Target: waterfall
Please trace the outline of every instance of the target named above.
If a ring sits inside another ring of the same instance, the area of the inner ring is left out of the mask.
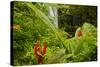
[[[53,19],[53,23],[57,28],[58,26],[58,12],[56,7],[53,7],[49,6],[49,15],[55,19]]]

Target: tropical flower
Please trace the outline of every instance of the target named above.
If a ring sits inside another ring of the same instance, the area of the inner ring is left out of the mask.
[[[34,53],[36,57],[38,64],[42,64],[43,62],[44,57],[46,53],[46,50],[47,46],[45,41],[42,48],[40,47],[40,43],[41,42],[37,41],[35,46],[34,49]]]

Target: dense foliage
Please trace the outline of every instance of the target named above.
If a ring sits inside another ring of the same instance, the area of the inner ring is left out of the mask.
[[[65,31],[59,28],[57,28],[53,25],[51,20],[52,20],[48,13],[48,8],[51,4],[52,7],[56,6],[52,4],[34,3],[26,2],[17,2],[15,1],[12,9],[13,21],[13,53],[12,57],[13,65],[30,65],[37,64],[36,58],[33,51],[33,46],[37,45],[36,44],[36,41],[39,40],[40,42],[41,47],[44,41],[48,42],[47,43],[47,51],[43,62],[44,64],[61,63],[78,62],[89,61],[93,61],[97,60],[97,30],[95,26],[87,22],[85,22],[80,28],[78,25],[76,32],[72,33],[75,35],[71,38],[67,39],[67,31]],[[82,34],[82,36],[80,37],[76,34],[78,34],[78,29],[81,28]],[[57,9],[63,6],[56,5]],[[72,6],[68,5],[70,6],[69,8]],[[67,4],[66,6],[68,7]],[[81,6],[80,7],[82,10]]]

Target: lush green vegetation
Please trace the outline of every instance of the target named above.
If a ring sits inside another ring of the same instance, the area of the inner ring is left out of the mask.
[[[48,13],[49,10],[48,9],[49,6],[58,8],[62,10],[59,10],[64,12],[65,11],[61,9],[62,7],[65,9],[66,9],[64,14],[66,13],[69,14],[77,13],[84,14],[84,12],[88,12],[87,11],[83,9],[88,7],[84,6],[81,6],[77,8],[75,6],[65,5],[60,5],[48,4],[38,3],[20,2],[16,2],[15,0],[12,13],[13,17],[13,56],[13,65],[30,65],[37,64],[36,58],[33,51],[33,46],[37,45],[36,44],[37,39],[41,40],[40,41],[40,45],[42,46],[43,42],[46,41],[47,43],[47,51],[45,57],[43,61],[44,64],[61,63],[78,62],[89,61],[93,61],[97,60],[97,34],[96,23],[90,24],[92,23],[86,22],[81,22],[84,24],[80,25],[77,25],[75,29],[76,32],[73,33],[74,36],[70,38],[68,38],[67,33],[68,35],[67,31],[62,30],[62,28],[56,27],[55,26],[52,21],[53,17],[49,16]],[[96,14],[95,10],[91,15],[91,9],[93,9],[95,8],[91,6],[87,8],[91,8],[89,14],[92,17],[96,20]],[[80,37],[76,34],[78,34],[79,27],[80,28],[82,32],[82,36]],[[69,8],[70,9],[68,13],[68,11],[66,12]],[[74,10],[72,10],[76,8],[76,11]],[[81,17],[86,17],[85,15]],[[80,11],[81,12],[76,12],[78,11]],[[81,11],[82,9],[83,11],[83,12]],[[63,14],[62,12],[61,14]],[[81,9],[78,9],[79,8]]]

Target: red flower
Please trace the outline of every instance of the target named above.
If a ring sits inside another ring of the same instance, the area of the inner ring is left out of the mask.
[[[43,62],[44,56],[46,52],[46,48],[47,48],[46,42],[45,41],[42,48],[41,49],[40,44],[38,40],[34,48],[34,53],[36,57],[38,64],[42,64]]]
[[[78,32],[78,37],[82,36],[82,31],[80,29]]]

